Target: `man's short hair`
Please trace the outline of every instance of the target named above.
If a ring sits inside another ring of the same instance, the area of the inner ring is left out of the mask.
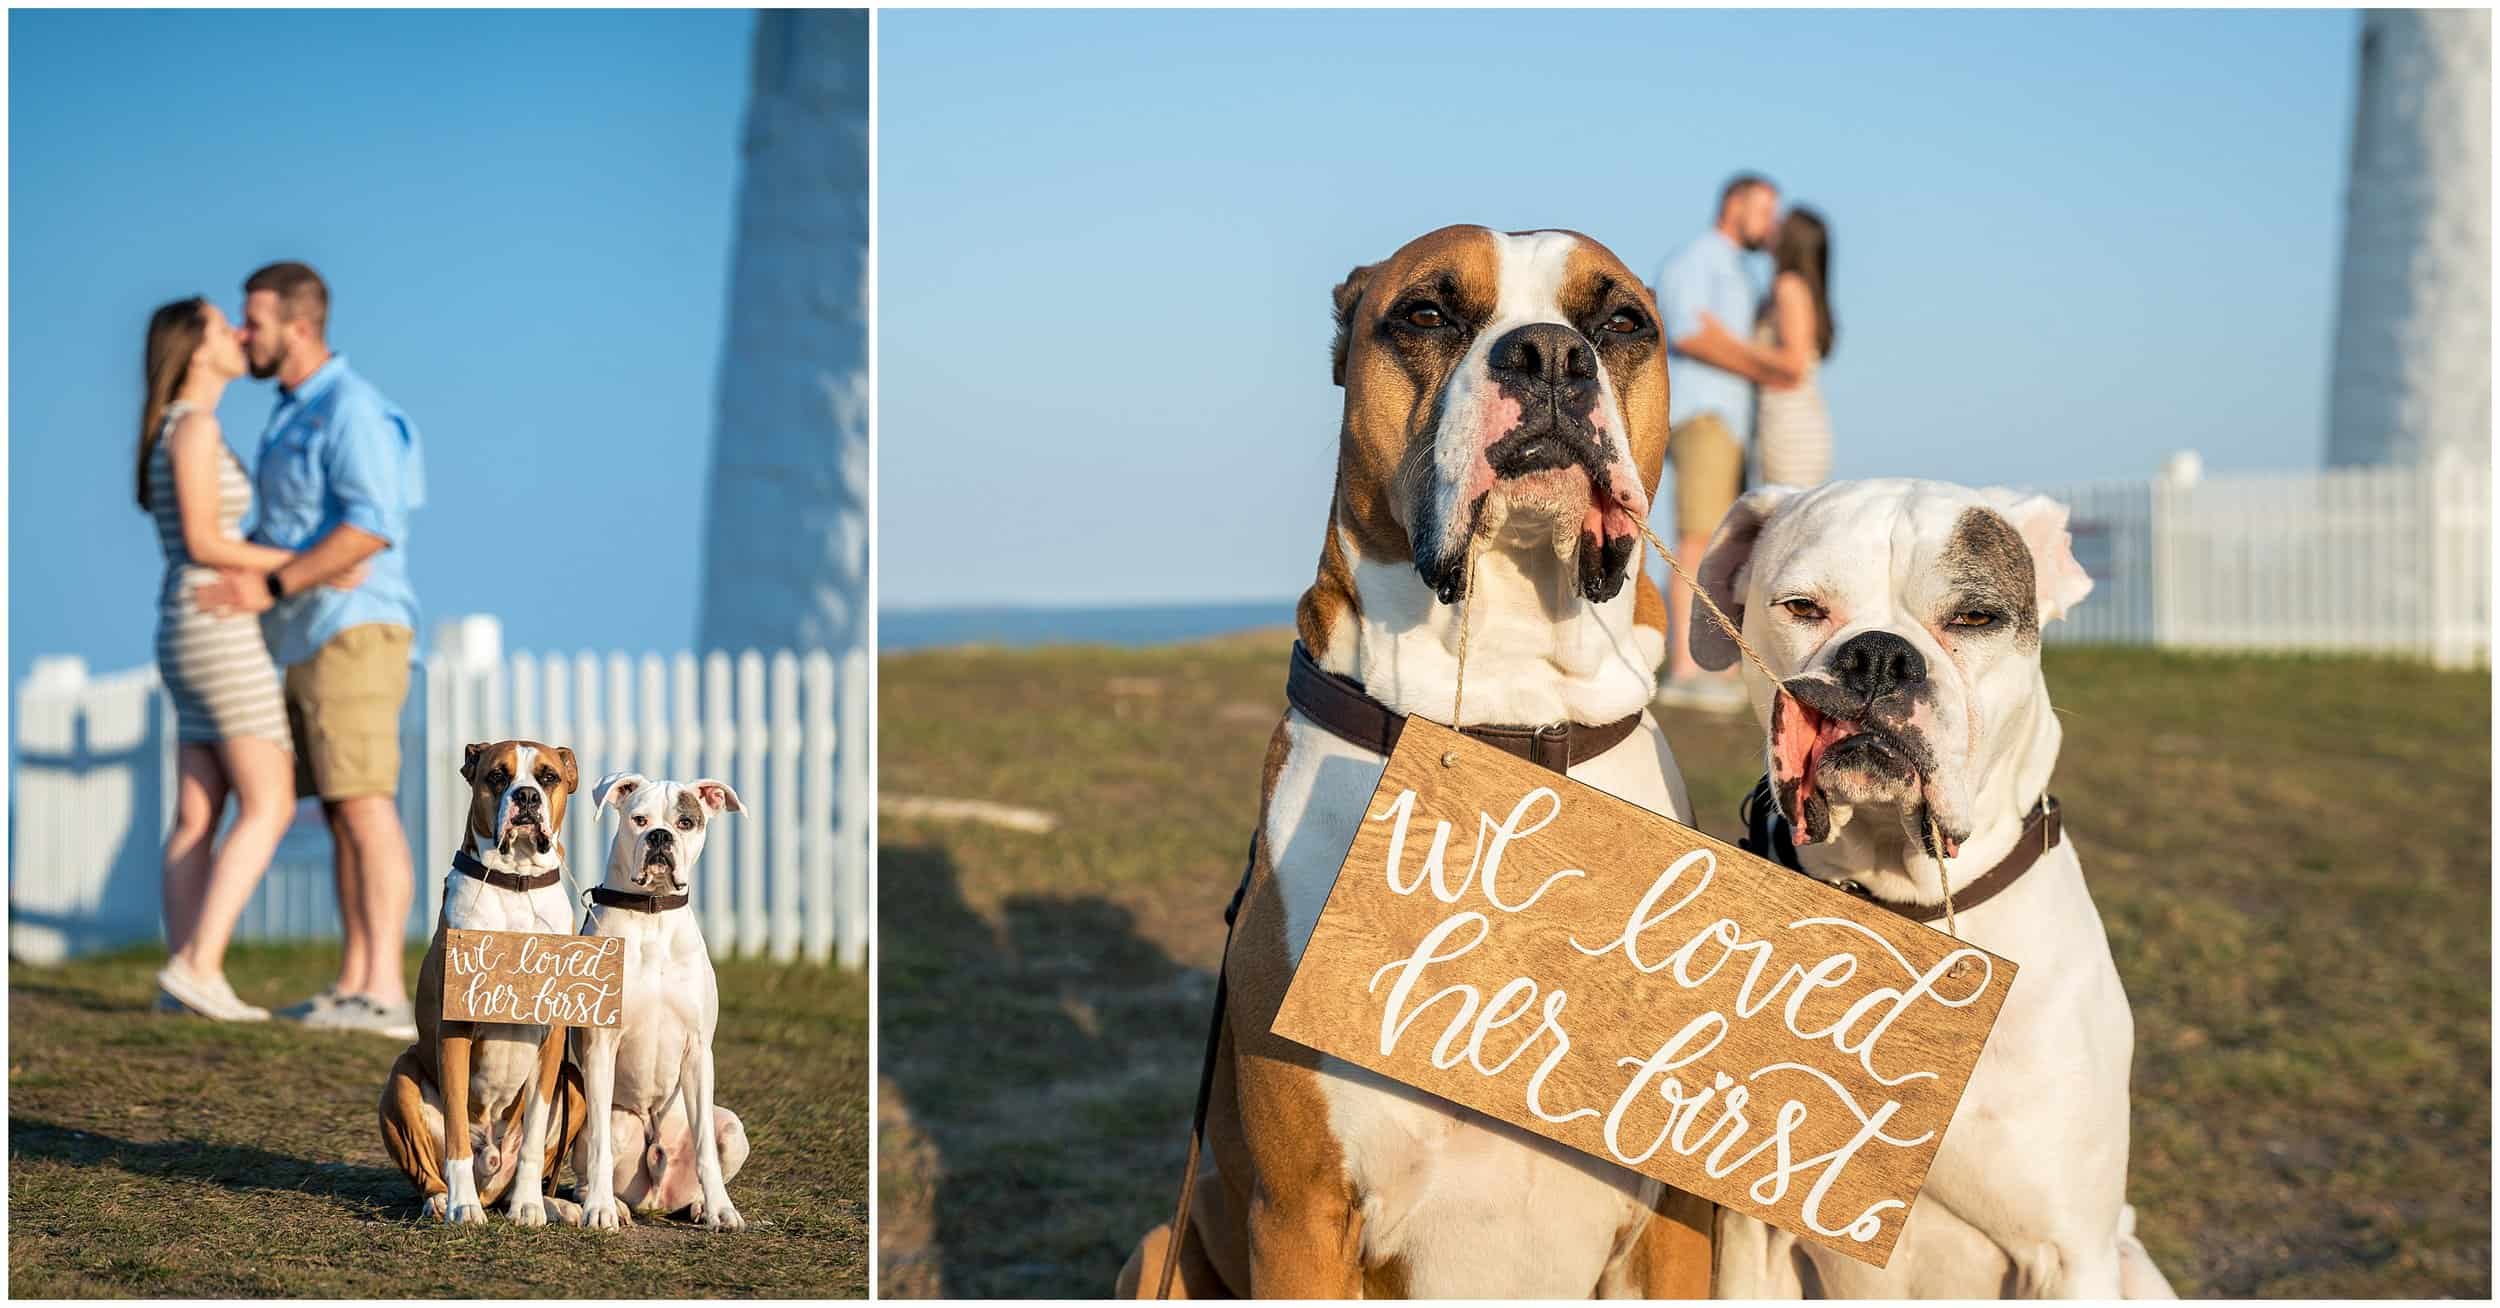
[[[1757,188],[1769,189],[1776,192],[1777,187],[1767,176],[1751,172],[1740,172],[1728,180],[1722,189],[1717,212],[1719,216],[1724,216],[1732,203]]]
[[[309,320],[317,337],[325,332],[329,298],[326,285],[318,273],[308,265],[298,261],[282,261],[265,266],[251,274],[244,284],[246,295],[267,290],[278,297],[282,321]]]

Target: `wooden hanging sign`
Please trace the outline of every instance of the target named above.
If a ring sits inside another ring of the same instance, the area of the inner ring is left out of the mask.
[[[547,1026],[614,1027],[621,1024],[623,984],[623,941],[613,937],[449,929],[444,932],[442,1015],[445,1020]]]
[[[1886,1264],[2016,973],[2016,965],[1676,822],[1420,719],[1408,720],[1272,1026],[1276,1034],[1666,1183],[1879,1267]]]

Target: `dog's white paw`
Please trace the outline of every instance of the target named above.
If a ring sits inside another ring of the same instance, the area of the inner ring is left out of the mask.
[[[707,1229],[735,1232],[744,1230],[745,1221],[734,1205],[725,1199],[716,1209],[697,1201],[694,1217]]]
[[[524,1227],[543,1227],[549,1222],[544,1200],[516,1201],[510,1206],[509,1217],[513,1224]]]
[[[617,1230],[633,1225],[630,1209],[624,1203],[611,1197],[605,1200],[588,1199],[578,1209],[578,1220],[585,1228],[602,1230]]]
[[[447,1216],[449,1202],[448,1193],[437,1192],[426,1197],[423,1204],[423,1216],[429,1219],[442,1220]]]
[[[451,1223],[470,1225],[483,1225],[487,1220],[487,1215],[483,1206],[475,1203],[463,1203],[450,1206],[446,1219]]]
[[[582,1208],[577,1204],[558,1196],[550,1195],[544,1197],[543,1203],[551,1221],[578,1226],[582,1221]]]

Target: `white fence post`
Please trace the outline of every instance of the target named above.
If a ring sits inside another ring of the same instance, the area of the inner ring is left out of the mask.
[[[836,673],[831,655],[821,650],[810,651],[803,661],[804,715],[800,768],[804,801],[801,821],[806,879],[804,894],[808,922],[804,940],[806,956],[819,963],[833,957],[839,912],[835,900],[838,882],[835,866],[835,807],[834,748]]]
[[[871,924],[870,880],[875,856],[870,844],[870,817],[872,813],[870,738],[874,707],[871,691],[872,658],[865,649],[855,648],[846,655],[840,673],[841,710],[837,720],[836,760],[840,777],[836,822],[835,854],[839,909],[842,923],[839,957],[844,966],[861,967],[867,963]]]
[[[730,784],[744,797],[764,796],[769,739],[764,708],[765,664],[762,654],[749,649],[738,656],[736,701],[738,754],[736,775]],[[770,814],[769,797],[759,800],[760,812],[746,814],[736,828],[738,929],[735,936],[742,953],[764,950],[768,941],[766,894],[766,830],[762,820]]]

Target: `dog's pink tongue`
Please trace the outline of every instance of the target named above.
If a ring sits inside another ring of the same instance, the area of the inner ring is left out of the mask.
[[[1825,716],[1808,707],[1785,690],[1775,691],[1772,741],[1774,794],[1788,798],[1786,814],[1795,844],[1806,844],[1813,840],[1805,811],[1808,798],[1818,793],[1814,779],[1816,767],[1829,747],[1851,734],[1849,722]]]
[[[1813,787],[1812,768],[1820,752],[1821,717],[1784,690],[1775,691],[1771,736],[1774,794],[1788,800],[1787,816],[1794,837],[1802,843],[1808,830],[1804,815],[1804,804]]]

